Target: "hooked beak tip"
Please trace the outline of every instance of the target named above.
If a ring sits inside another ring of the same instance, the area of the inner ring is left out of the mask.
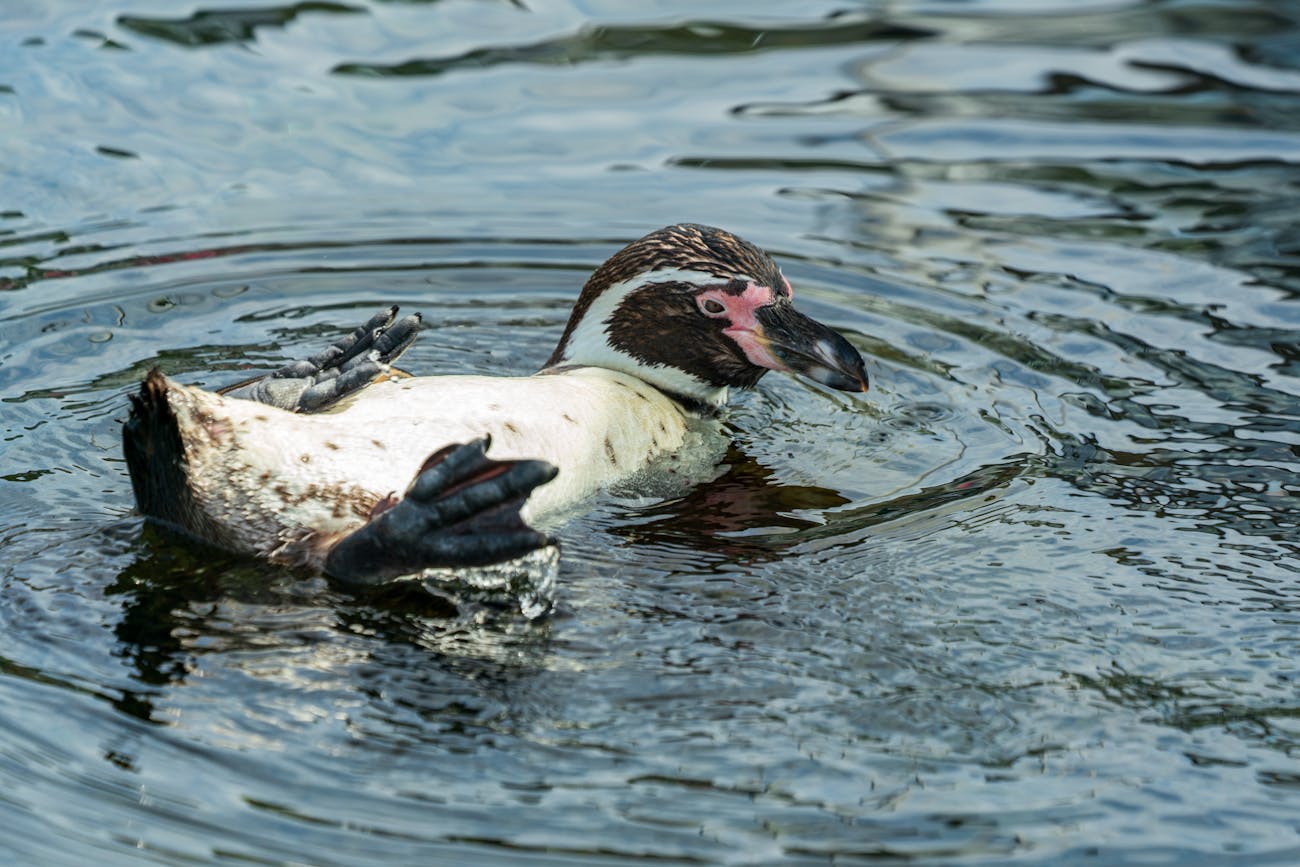
[[[759,311],[758,317],[763,328],[753,334],[762,349],[765,357],[754,361],[760,365],[801,375],[827,386],[841,391],[863,393],[869,390],[868,377],[861,354],[842,334],[788,307],[783,309],[765,308]]]
[[[856,370],[849,370],[824,367],[820,365],[801,372],[818,382],[838,390],[849,392],[865,393],[869,391],[869,384],[867,374],[860,368]]]
[[[869,390],[868,377],[862,357],[841,335],[827,329],[834,339],[820,339],[813,344],[809,353],[792,364],[791,369],[825,385],[842,391],[864,393]]]

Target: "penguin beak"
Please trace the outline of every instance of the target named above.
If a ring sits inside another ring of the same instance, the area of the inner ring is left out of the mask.
[[[868,392],[868,378],[861,355],[843,336],[829,327],[799,312],[788,304],[771,304],[755,310],[755,319],[760,327],[751,332],[751,339],[766,349],[769,359],[778,363],[762,365],[802,375],[832,388],[853,392]]]

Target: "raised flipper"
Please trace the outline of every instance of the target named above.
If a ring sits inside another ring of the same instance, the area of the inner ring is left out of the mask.
[[[491,438],[484,437],[468,443],[448,446],[430,455],[400,501],[389,498],[376,506],[367,524],[334,544],[325,558],[325,572],[353,586],[370,586],[429,568],[454,568],[484,566],[516,558],[534,550],[556,544],[553,539],[532,529],[523,520],[519,511],[532,490],[554,478],[557,468],[539,460],[496,461],[485,456]]]
[[[318,411],[371,383],[415,341],[421,322],[419,313],[396,320],[398,306],[392,306],[319,353],[288,364],[270,374],[244,381],[220,390],[222,395],[250,400],[297,412]]]

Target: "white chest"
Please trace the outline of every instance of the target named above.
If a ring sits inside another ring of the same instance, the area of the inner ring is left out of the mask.
[[[430,452],[450,442],[466,441],[487,433],[492,436],[492,458],[540,458],[560,468],[556,479],[535,492],[525,511],[534,519],[564,508],[638,472],[661,456],[688,448],[695,425],[677,404],[659,391],[629,376],[597,369],[583,369],[562,374],[515,378],[461,376],[418,378],[383,383],[372,388],[336,414],[349,425],[385,433],[377,439],[408,452],[415,469]]]
[[[559,467],[557,478],[535,491],[524,508],[527,519],[544,522],[599,491],[632,478],[668,456],[700,456],[711,464],[722,440],[716,423],[696,420],[658,390],[631,376],[595,368],[582,368],[558,374],[515,378],[468,376],[421,377],[377,383],[328,413],[297,415],[192,389],[183,389],[194,404],[189,425],[210,429],[217,418],[217,435],[188,437],[190,467],[196,477],[220,480],[212,493],[231,507],[243,497],[250,511],[281,510],[280,526],[344,527],[360,522],[356,509],[341,510],[329,491],[348,491],[356,502],[405,490],[428,455],[445,445],[491,434],[493,458],[539,458]]]

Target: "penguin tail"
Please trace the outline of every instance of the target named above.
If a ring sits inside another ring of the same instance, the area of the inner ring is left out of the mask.
[[[177,418],[168,397],[170,383],[156,366],[147,375],[136,394],[130,395],[130,414],[123,426],[123,449],[138,509],[144,515],[182,528],[186,527],[185,517],[190,497],[185,453]]]

